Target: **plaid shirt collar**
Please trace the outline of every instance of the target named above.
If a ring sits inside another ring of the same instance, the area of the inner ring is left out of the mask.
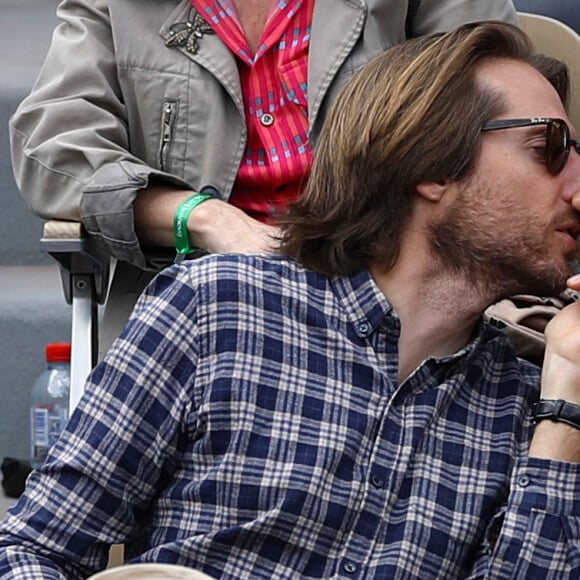
[[[357,335],[362,338],[368,337],[378,330],[385,330],[398,336],[400,332],[400,320],[389,300],[376,284],[369,271],[365,269],[360,271],[349,277],[338,276],[331,279],[330,283]],[[470,341],[462,348],[450,355],[443,357],[433,357],[439,362],[451,361],[473,352],[483,340],[491,336],[485,331],[488,327],[481,318],[475,326]]]

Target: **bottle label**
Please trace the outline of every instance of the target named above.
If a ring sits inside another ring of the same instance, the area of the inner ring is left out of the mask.
[[[68,410],[60,405],[45,405],[32,407],[32,457],[34,462],[42,462],[46,456],[48,450],[56,441],[62,431],[65,427],[68,419]]]
[[[49,437],[48,418],[48,409],[38,407],[33,409],[33,442],[35,446],[48,446]]]

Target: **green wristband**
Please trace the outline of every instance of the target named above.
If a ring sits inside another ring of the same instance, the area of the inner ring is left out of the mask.
[[[189,246],[189,234],[187,225],[188,219],[192,211],[199,205],[205,201],[214,197],[213,195],[206,193],[196,193],[184,201],[177,209],[174,218],[174,234],[175,246],[178,254],[186,255],[197,249]]]

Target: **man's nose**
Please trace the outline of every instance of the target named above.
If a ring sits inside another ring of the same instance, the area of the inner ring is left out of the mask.
[[[563,195],[566,201],[572,205],[576,211],[580,211],[580,142],[573,141],[564,172],[566,172],[566,185],[564,186]]]
[[[567,163],[573,166],[574,170],[574,176],[576,177],[580,171],[580,143],[575,141],[571,147],[571,148]]]

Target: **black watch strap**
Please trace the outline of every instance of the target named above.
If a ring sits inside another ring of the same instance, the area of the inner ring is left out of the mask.
[[[534,419],[534,423],[546,419],[558,422],[563,422],[580,430],[580,405],[574,404],[560,399],[556,400],[549,400],[541,399],[535,404]]]

